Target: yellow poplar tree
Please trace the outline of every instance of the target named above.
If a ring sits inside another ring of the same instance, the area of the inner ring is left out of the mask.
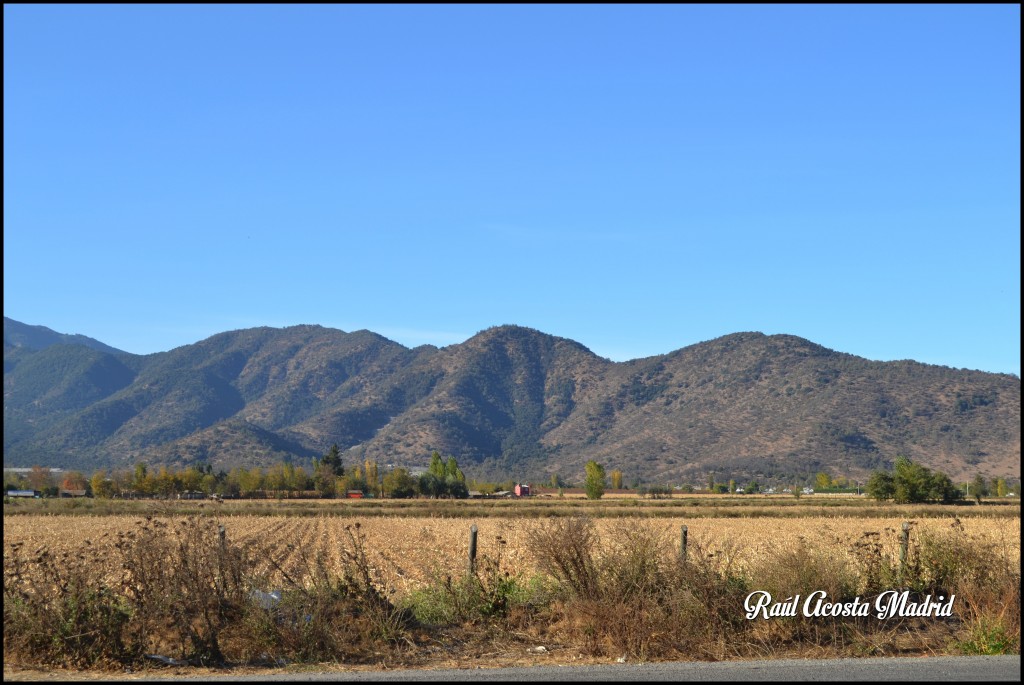
[[[622,488],[622,481],[623,475],[621,470],[616,469],[611,471],[609,475],[611,483],[611,489],[618,490]]]

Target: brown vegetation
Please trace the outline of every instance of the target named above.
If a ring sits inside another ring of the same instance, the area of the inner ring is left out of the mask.
[[[893,517],[589,517],[602,509],[581,503],[574,515],[555,517],[492,516],[478,519],[478,556],[472,572],[467,574],[469,522],[464,518],[227,515],[231,506],[207,506],[221,516],[144,515],[71,516],[5,515],[4,662],[88,668],[151,664],[150,653],[194,664],[279,664],[294,662],[429,664],[441,656],[519,653],[541,644],[564,659],[714,659],[808,655],[826,656],[925,653],[1002,653],[1019,651],[1020,516],[912,518],[906,560],[900,562],[900,524],[907,509],[891,506]],[[805,617],[747,620],[743,600],[752,590],[765,590],[780,598],[825,589],[831,601],[870,600],[886,589],[905,589],[915,597],[956,594],[953,616],[946,618]],[[684,524],[688,532],[685,559],[679,535]]]

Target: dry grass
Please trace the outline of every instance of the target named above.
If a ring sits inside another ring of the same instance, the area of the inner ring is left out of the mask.
[[[503,562],[511,572],[531,574],[538,570],[530,548],[536,518],[493,517],[477,520],[406,517],[378,517],[359,519],[328,517],[233,516],[222,519],[229,537],[235,541],[264,543],[286,572],[300,562],[301,554],[323,552],[332,568],[341,569],[346,526],[358,521],[366,538],[369,560],[401,596],[420,588],[443,575],[461,575],[466,565],[470,524],[478,526],[478,556],[498,556],[500,537]],[[779,549],[793,549],[801,542],[832,558],[853,563],[856,543],[867,534],[877,534],[882,553],[895,558],[902,518],[802,517],[774,519],[746,518],[658,518],[649,522],[678,550],[681,525],[687,525],[689,544],[702,546],[708,554],[728,556],[741,570]],[[101,565],[115,559],[110,552],[119,534],[133,529],[142,518],[137,516],[20,516],[4,518],[4,542],[18,542],[62,551],[83,550]],[[994,546],[1012,563],[1020,564],[1020,519],[963,518],[911,519],[911,537],[944,531],[959,520],[966,535]],[[615,531],[621,528],[620,519],[597,519],[594,528],[604,539],[615,540]]]
[[[883,655],[944,652],[991,654],[1020,651],[1020,518],[988,515],[985,507],[947,508],[940,517],[912,516],[913,508],[887,510],[892,514],[761,517],[652,515],[571,516],[503,515],[518,509],[465,508],[459,516],[353,516],[366,509],[333,502],[317,509],[321,515],[254,515],[248,507],[210,507],[229,516],[183,516],[164,506],[163,515],[13,515],[4,517],[5,565],[5,603],[5,655],[85,667],[119,661],[137,663],[145,650],[172,649],[196,662],[325,659],[365,663],[382,658],[408,665],[428,665],[462,657],[501,654],[532,644],[558,645],[568,657],[633,659]],[[898,587],[918,593],[956,593],[957,613],[951,620],[905,619],[894,621],[836,619],[746,621],[742,599],[754,588],[784,596],[824,589],[836,601]],[[282,591],[280,609],[260,613],[248,598],[251,589]],[[911,548],[904,571],[898,564],[899,530],[904,520],[911,521]],[[98,621],[122,638],[93,643],[79,639]],[[466,575],[470,524],[478,526],[476,573]],[[680,559],[680,531],[689,528],[686,561]],[[112,612],[106,604],[110,596],[132,586]],[[189,588],[208,586],[217,592],[189,594]],[[600,512],[636,506],[611,502]],[[56,631],[64,644],[42,640]],[[224,569],[231,569],[233,582],[225,586]],[[193,598],[183,614],[180,597]],[[148,584],[125,584],[143,576]],[[344,507],[348,515],[327,515]]]

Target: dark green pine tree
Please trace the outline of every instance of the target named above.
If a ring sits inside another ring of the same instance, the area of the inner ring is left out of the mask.
[[[337,444],[335,442],[328,452],[320,461],[320,465],[330,468],[336,476],[344,475],[344,470],[340,450]]]

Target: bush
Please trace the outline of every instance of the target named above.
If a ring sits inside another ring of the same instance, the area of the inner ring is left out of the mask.
[[[614,527],[607,544],[602,545],[589,519],[556,519],[533,531],[534,550],[539,566],[551,575],[560,591],[550,620],[561,629],[566,638],[581,645],[584,650],[595,655],[648,659],[684,653],[721,659],[721,637],[736,629],[744,616],[735,609],[741,606],[748,585],[725,558],[705,553],[699,544],[691,546],[687,563],[678,558],[667,530],[646,521],[624,520]]]
[[[20,543],[14,543],[4,552],[4,655],[39,664],[84,668],[119,662],[137,655],[124,643],[124,630],[130,618],[129,608],[109,590],[91,570],[81,554],[62,553],[56,555],[45,549],[38,549],[28,556]]]
[[[545,589],[538,577],[528,580],[521,574],[513,574],[505,568],[502,562],[502,551],[506,542],[500,536],[497,540],[499,551],[497,557],[483,556],[477,563],[473,573],[454,580],[450,575],[435,578],[434,584],[413,592],[404,604],[420,622],[431,625],[447,625],[466,622],[478,622],[486,619],[506,617],[515,610],[542,602]]]
[[[377,579],[377,573],[367,559],[365,542],[360,523],[345,526],[346,540],[342,552],[342,571],[339,576],[328,568],[327,560],[321,550],[312,558],[300,549],[299,576],[288,575],[275,561],[275,567],[287,581],[279,603],[269,608],[250,605],[257,618],[251,624],[264,649],[276,660],[323,661],[358,660],[370,658],[379,649],[402,641],[414,620],[411,613],[392,604],[387,591]]]
[[[966,653],[1019,653],[1021,606],[1021,571],[1018,559],[996,542],[968,536],[958,518],[954,519],[949,528],[942,533],[923,533],[914,547],[906,581],[910,587],[918,592],[956,596],[955,611],[967,626],[968,636],[959,646]]]
[[[118,663],[141,663],[150,653],[198,665],[221,665],[234,662],[295,660],[310,661],[376,658],[380,651],[403,640],[413,621],[411,614],[393,606],[367,560],[358,524],[349,527],[340,575],[329,570],[324,557],[302,558],[290,575],[278,566],[287,583],[280,593],[270,595],[266,575],[255,572],[258,558],[277,564],[267,548],[257,545],[241,545],[227,538],[216,521],[189,517],[173,524],[148,516],[135,531],[120,534],[116,547],[121,555],[121,576],[115,584],[102,577],[99,566],[88,563],[84,554],[54,556],[44,549],[27,556],[18,543],[4,549],[4,656],[21,658],[30,663],[80,667]]]
[[[250,582],[246,570],[254,566],[252,549],[228,543],[217,521],[195,517],[179,520],[174,525],[148,516],[136,532],[124,535],[117,545],[122,555],[123,574],[121,592],[131,604],[133,611],[132,624],[137,648],[200,664],[221,664],[226,661],[219,640],[225,627],[240,619],[245,609]]]

